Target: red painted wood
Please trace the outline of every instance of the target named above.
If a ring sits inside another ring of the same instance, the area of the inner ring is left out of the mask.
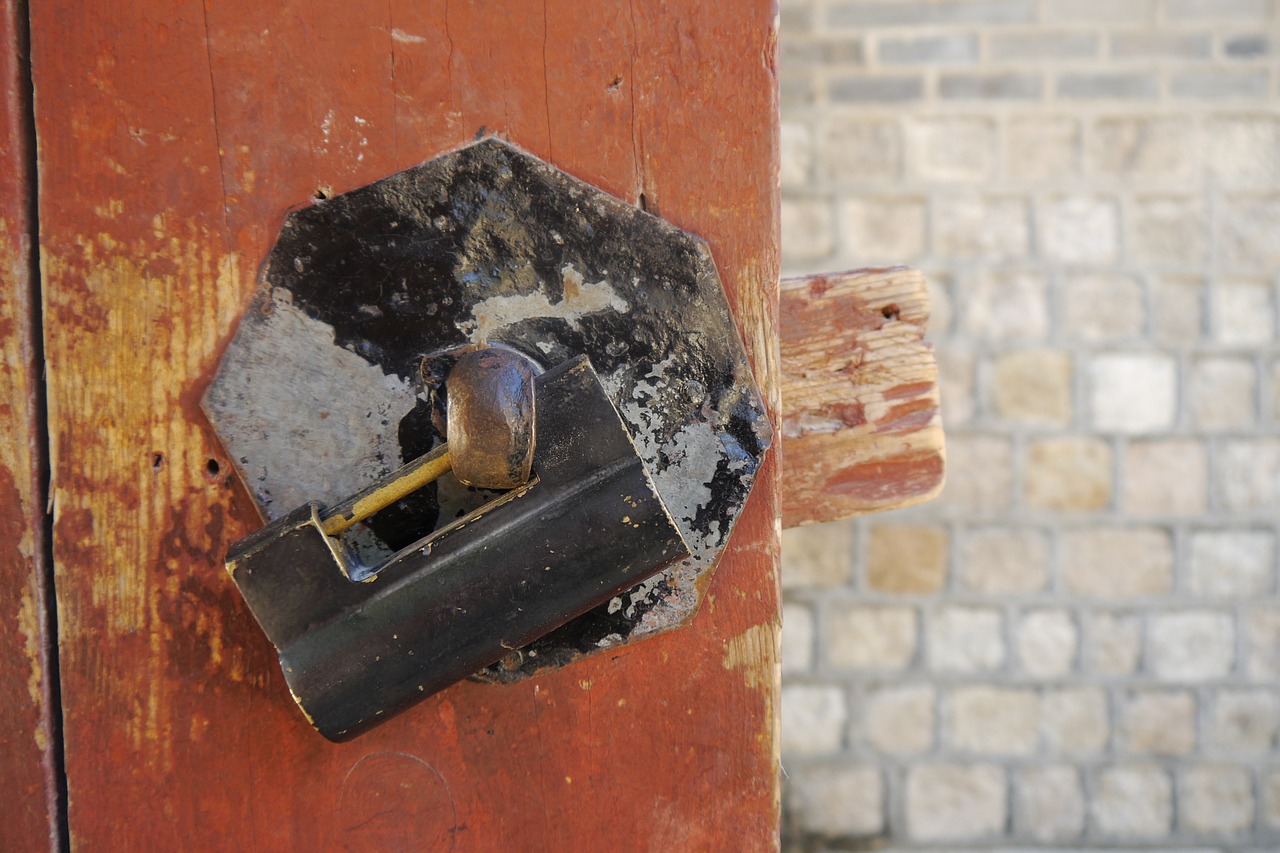
[[[29,138],[31,117],[30,86],[25,69],[24,4],[7,3],[0,7],[0,721],[0,851],[43,851],[55,846],[58,830],[54,748],[49,679],[56,676],[50,668],[51,632],[48,625],[44,525],[44,488],[41,482],[37,395],[38,385],[32,266],[34,250],[30,206],[34,191]]]
[[[328,745],[297,716],[273,656],[220,566],[225,547],[256,523],[250,500],[235,484],[198,403],[286,209],[320,192],[341,192],[463,144],[481,133],[497,133],[551,162],[709,239],[775,414],[777,241],[775,43],[773,3],[444,0],[424,2],[138,0],[89,4],[49,0],[32,10],[41,160],[41,220],[56,510],[55,545],[72,840],[87,849],[205,849],[760,850],[777,845],[777,466],[770,460],[692,626],[512,687],[461,684],[351,744]]]

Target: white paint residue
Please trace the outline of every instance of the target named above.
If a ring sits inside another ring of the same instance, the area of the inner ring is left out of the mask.
[[[618,295],[606,280],[591,283],[567,263],[561,270],[564,282],[564,299],[553,304],[544,292],[507,296],[494,296],[477,303],[472,309],[472,319],[467,330],[473,343],[480,343],[493,338],[500,331],[511,324],[530,319],[563,319],[577,330],[582,317],[607,310],[626,313],[631,309],[628,303]]]
[[[285,298],[276,298],[271,314],[227,351],[228,355],[209,394],[210,411],[216,412],[216,428],[234,459],[251,459],[253,467],[242,473],[269,519],[277,517],[310,500],[331,503],[356,492],[399,465],[398,422],[414,407],[416,399],[413,385],[335,344],[333,327],[309,317]],[[253,408],[235,403],[247,398],[258,402]],[[286,297],[287,291],[276,290],[278,297]]]
[[[412,44],[422,44],[427,42],[427,38],[410,33],[398,28],[393,28],[391,33],[393,40],[401,43]]]

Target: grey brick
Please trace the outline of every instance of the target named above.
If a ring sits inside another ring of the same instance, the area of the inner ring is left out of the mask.
[[[955,100],[972,99],[997,100],[1034,100],[1040,97],[1042,89],[1042,78],[1037,74],[1000,73],[1002,74],[944,74],[939,83],[939,94],[945,99]]]
[[[1249,34],[1236,36],[1225,39],[1223,46],[1223,51],[1226,57],[1238,59],[1250,59],[1280,55],[1280,42],[1267,34]]]
[[[1068,21],[1094,24],[1099,23],[1146,23],[1153,17],[1154,7],[1154,0],[1050,0],[1047,7],[1047,16],[1050,21]]]
[[[780,30],[785,39],[797,34],[812,31],[815,16],[812,6],[798,2],[798,0],[791,0],[780,7]]]
[[[1264,71],[1241,73],[1204,71],[1179,74],[1173,77],[1170,84],[1170,91],[1175,97],[1197,99],[1240,98],[1265,98],[1269,91],[1270,82],[1268,73]]]
[[[988,42],[991,58],[998,60],[1043,60],[1088,58],[1096,56],[1099,51],[1099,39],[1095,34],[1071,31],[1049,31],[1038,30],[1024,33],[1001,33],[992,35]]]
[[[1214,21],[1222,19],[1244,19],[1264,21],[1270,19],[1270,0],[1166,0],[1166,14],[1170,21]]]
[[[816,89],[814,80],[810,74],[788,74],[785,70],[781,73],[779,85],[781,109],[785,111],[812,106],[816,101]]]
[[[882,62],[896,64],[925,63],[937,64],[946,63],[972,63],[976,61],[979,49],[977,36],[972,34],[944,35],[909,38],[886,39],[881,41],[878,48],[878,56]]]
[[[1056,90],[1059,97],[1086,99],[1152,99],[1158,95],[1158,85],[1157,78],[1151,74],[1101,73],[1077,73],[1062,76],[1058,81]]]
[[[859,75],[836,78],[829,82],[829,95],[832,100],[840,102],[890,102],[916,100],[923,98],[923,76],[874,76]]]
[[[783,40],[780,46],[780,60],[784,69],[816,68],[831,65],[862,65],[866,59],[862,41],[857,38],[851,38],[834,40],[794,38]]]
[[[1212,39],[1208,33],[1173,33],[1144,31],[1131,33],[1115,34],[1111,37],[1111,55],[1118,58],[1208,58],[1212,50]]]
[[[1030,23],[1036,20],[1036,0],[950,0],[946,2],[902,2],[898,0],[883,0],[879,2],[858,2],[836,4],[828,11],[827,22],[836,27],[868,27],[902,25]]]

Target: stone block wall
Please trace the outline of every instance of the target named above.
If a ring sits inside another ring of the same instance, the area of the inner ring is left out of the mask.
[[[937,503],[905,511],[785,533],[784,540],[784,845],[788,850],[1106,848],[1245,850],[1280,849],[1280,589],[1277,585],[1280,512],[1280,4],[1274,0],[781,0],[783,247],[788,273],[905,262],[926,270],[933,288],[933,335],[942,375],[950,482]]]

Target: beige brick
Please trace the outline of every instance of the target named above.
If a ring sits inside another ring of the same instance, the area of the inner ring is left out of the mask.
[[[828,661],[833,667],[863,670],[900,670],[909,666],[915,656],[917,645],[917,613],[913,608],[889,606],[841,605],[832,607],[827,616],[826,647]]]
[[[1090,670],[1105,676],[1116,676],[1131,675],[1136,671],[1141,660],[1142,648],[1142,623],[1136,615],[1100,612],[1091,614],[1087,621],[1088,638],[1088,666]]]
[[[931,526],[891,524],[879,524],[872,529],[867,556],[867,583],[870,588],[885,592],[915,594],[935,592],[942,587],[946,580],[949,538],[946,528]]]
[[[904,264],[914,261],[924,254],[926,213],[924,199],[907,197],[856,197],[841,199],[839,206],[840,234],[842,251],[855,259],[859,266]]]
[[[1085,802],[1078,769],[1068,765],[1048,765],[1028,768],[1019,772],[1013,785],[1017,815],[1016,824],[1020,834],[1042,843],[1057,842],[1078,838],[1084,830]]]
[[[1273,185],[1280,181],[1280,120],[1273,116],[1223,116],[1209,122],[1206,135],[1209,151],[1210,173],[1215,180],[1225,186],[1248,188]]]
[[[812,130],[806,123],[792,121],[782,121],[780,131],[780,179],[783,190],[797,189],[806,185],[812,172],[814,158]]]
[[[1121,839],[1158,839],[1168,835],[1172,828],[1173,808],[1172,785],[1167,772],[1157,767],[1148,765],[1122,765],[1102,769],[1096,776],[1095,792],[1090,809],[1090,830],[1099,837]]]
[[[916,120],[909,123],[909,135],[912,140],[917,174],[924,180],[935,183],[978,182],[990,180],[995,170],[997,152],[995,123],[992,119],[983,117],[946,117]]]
[[[1111,500],[1112,454],[1110,446],[1103,440],[1087,438],[1062,439],[1046,439],[1033,442],[1029,449],[1026,467],[1025,496],[1028,505],[1038,509],[1063,512],[1088,512],[1106,508]]]
[[[988,342],[1019,341],[1035,341],[1046,337],[1049,326],[1046,279],[1042,273],[1014,270],[985,269],[959,281],[957,300],[963,307],[963,330],[975,338]]]
[[[1203,512],[1207,506],[1208,478],[1206,453],[1203,444],[1198,440],[1173,438],[1132,441],[1126,449],[1123,480],[1125,484],[1123,506],[1128,513],[1139,515],[1193,515]]]
[[[1260,783],[1265,802],[1263,815],[1264,824],[1267,828],[1272,830],[1280,828],[1280,768],[1271,768],[1262,772]]]
[[[1271,370],[1270,393],[1271,404],[1270,419],[1273,424],[1280,424],[1280,360],[1272,364]]]
[[[1212,327],[1214,339],[1224,344],[1241,345],[1252,345],[1270,342],[1274,336],[1274,318],[1271,287],[1267,282],[1259,280],[1227,280],[1214,287],[1211,298],[1212,310]]]
[[[1180,346],[1194,342],[1200,338],[1204,321],[1204,284],[1202,280],[1183,277],[1163,277],[1154,284],[1152,295],[1152,330],[1154,338],[1160,343]]]
[[[1240,194],[1227,196],[1220,206],[1217,218],[1217,237],[1223,266],[1234,269],[1275,270],[1280,264],[1280,240],[1275,239],[1274,223],[1280,220],[1280,195],[1265,196]]]
[[[1168,355],[1148,352],[1099,354],[1089,364],[1090,401],[1093,424],[1097,429],[1110,432],[1137,434],[1170,430],[1175,421],[1177,398],[1177,372],[1175,360]]]
[[[936,690],[930,685],[887,686],[868,692],[865,702],[865,733],[868,744],[880,752],[894,755],[920,753],[930,750],[934,744]]]
[[[999,437],[954,435],[947,437],[947,481],[939,503],[970,513],[988,514],[1002,511],[1009,506],[1011,499],[1012,467],[1012,449],[1009,440]]]
[[[979,686],[958,688],[950,696],[947,720],[947,737],[952,748],[964,752],[988,755],[1027,755],[1036,751],[1039,728],[1039,700],[1034,690],[1022,688],[1002,688]]]
[[[1029,231],[1026,200],[1015,197],[985,196],[976,194],[939,195],[933,206],[934,253],[945,257],[964,258],[1005,259],[1027,257],[1029,250]]]
[[[781,201],[781,226],[783,243],[787,246],[788,262],[802,262],[820,260],[829,257],[835,248],[834,225],[831,202],[824,199],[808,199],[788,198]]]
[[[1054,755],[1083,756],[1099,754],[1106,749],[1110,735],[1106,692],[1098,688],[1088,687],[1075,687],[1047,690],[1042,698],[1041,717],[1046,747]]]
[[[951,331],[952,323],[951,277],[948,272],[939,270],[924,270],[925,282],[928,295],[930,312],[927,330],[929,336],[935,340],[946,335]]]
[[[1049,577],[1049,551],[1046,536],[1038,531],[1023,529],[981,528],[970,533],[964,541],[961,553],[960,581],[963,587],[973,591],[997,595],[1039,592],[1046,587]]]
[[[996,837],[1002,833],[1007,822],[1007,778],[1003,768],[990,765],[924,764],[909,768],[906,785],[906,807],[907,835],[913,841],[967,840]]]
[[[1145,266],[1175,267],[1183,269],[1201,266],[1208,259],[1210,230],[1207,211],[1201,199],[1173,196],[1138,197],[1133,204],[1129,220],[1128,242],[1133,258]]]
[[[1242,629],[1246,631],[1248,654],[1247,674],[1253,679],[1280,679],[1280,607],[1265,607],[1250,611]]]
[[[1075,662],[1079,637],[1079,633],[1074,619],[1067,610],[1034,610],[1019,618],[1015,632],[1016,655],[1022,670],[1035,677],[1045,678],[1063,675],[1071,671]]]
[[[1257,386],[1254,366],[1251,359],[1235,357],[1204,357],[1196,360],[1191,367],[1188,392],[1191,422],[1197,427],[1208,430],[1252,427],[1256,420],[1256,400]]]
[[[1117,205],[1112,199],[1083,196],[1065,196],[1049,200],[1040,210],[1040,246],[1045,258],[1056,261],[1083,263],[1111,263],[1117,258],[1119,246],[1119,231]]]
[[[1010,118],[1007,128],[1006,170],[1012,179],[1024,181],[1061,180],[1080,174],[1081,136],[1079,124],[1075,118],[1019,117]]]
[[[847,522],[838,522],[784,530],[782,536],[781,581],[784,589],[830,588],[845,585],[852,574],[854,547],[853,525]]]
[[[942,416],[945,430],[967,424],[972,421],[975,407],[974,398],[975,360],[972,351],[950,346],[935,350],[938,369]]]
[[[993,608],[951,606],[938,609],[930,619],[927,637],[928,658],[931,669],[942,672],[989,672],[1001,668],[1005,659],[1005,646],[1002,630],[1002,618],[999,610]]]
[[[1115,600],[1166,594],[1172,590],[1172,573],[1173,555],[1169,534],[1165,530],[1144,527],[1126,528],[1099,527],[1067,531],[1062,538],[1063,569],[1067,588],[1074,594],[1095,598]]]
[[[1071,337],[1085,341],[1111,341],[1135,338],[1143,333],[1145,322],[1144,294],[1141,283],[1132,276],[1110,273],[1070,276],[1064,283],[1062,296],[1066,331]]]
[[[1214,698],[1206,732],[1209,749],[1244,755],[1259,755],[1268,753],[1275,749],[1280,728],[1280,697],[1274,691],[1263,689],[1220,690]]]
[[[1232,670],[1235,657],[1235,625],[1229,614],[1210,611],[1185,611],[1153,614],[1150,618],[1150,666],[1158,679],[1175,682],[1194,682],[1226,677]]]
[[[1197,598],[1236,599],[1254,600],[1272,592],[1276,567],[1274,535],[1270,532],[1251,530],[1196,531],[1191,537],[1189,560],[1189,589]]]
[[[992,391],[995,411],[1003,419],[1022,423],[1066,425],[1072,417],[1072,367],[1069,353],[1060,351],[1048,350],[1019,350],[1000,354],[996,361],[992,385]]]
[[[1184,117],[1104,117],[1095,122],[1089,148],[1090,168],[1101,177],[1128,181],[1157,183],[1163,186],[1190,182],[1196,177],[1200,160],[1198,136],[1194,122]]]
[[[1254,820],[1254,800],[1251,774],[1243,767],[1219,764],[1210,764],[1185,768],[1180,772],[1179,799],[1179,822],[1182,829],[1193,834],[1240,835],[1252,828]]]
[[[1195,723],[1196,715],[1196,701],[1191,692],[1184,690],[1141,690],[1123,698],[1120,709],[1120,734],[1123,748],[1132,753],[1168,756],[1187,755],[1195,749],[1196,739]]]
[[[1218,449],[1214,476],[1216,493],[1221,507],[1230,511],[1243,512],[1259,510],[1272,512],[1280,502],[1280,440],[1268,438],[1234,440],[1226,442]]]
[[[844,117],[831,122],[819,142],[821,161],[825,173],[836,181],[895,181],[901,176],[903,159],[903,140],[901,128],[897,120]]]
[[[885,794],[881,771],[873,766],[841,764],[802,766],[790,771],[787,789],[788,809],[800,825],[813,832],[834,836],[867,836],[879,834],[885,827]]]
[[[795,603],[786,603],[783,607],[781,665],[783,674],[788,675],[807,671],[813,668],[814,624],[812,611],[808,606]]]
[[[842,690],[838,687],[826,685],[791,685],[784,686],[781,697],[782,724],[780,737],[782,753],[788,756],[809,756],[833,753],[840,750],[847,717],[845,698]]]

